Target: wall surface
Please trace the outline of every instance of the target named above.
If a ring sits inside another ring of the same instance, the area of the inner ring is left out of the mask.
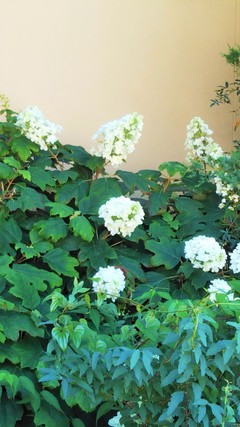
[[[48,119],[62,125],[64,130],[60,140],[64,143],[81,145],[88,149],[92,146],[91,137],[101,124],[134,111],[144,114],[145,124],[142,138],[124,169],[137,170],[144,168],[155,168],[164,160],[185,160],[184,145],[186,126],[192,117],[197,115],[203,118],[214,132],[214,139],[229,151],[231,145],[233,118],[226,107],[209,108],[216,86],[233,77],[231,67],[227,66],[220,53],[228,50],[228,44],[240,43],[240,0],[40,0],[9,0],[1,3],[0,47],[1,53],[0,91],[10,97],[12,108],[18,111],[28,105],[38,105]]]

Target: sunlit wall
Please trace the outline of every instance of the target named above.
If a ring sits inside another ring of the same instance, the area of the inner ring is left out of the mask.
[[[228,44],[240,43],[240,0],[48,0],[9,0],[1,4],[0,44],[1,48],[0,92],[10,96],[12,109],[20,110],[28,105],[38,105],[49,119],[62,125],[64,129],[61,138],[62,143],[81,145],[88,149],[92,146],[91,137],[101,124],[133,111],[143,114],[145,121],[143,136],[134,153],[130,157],[125,169],[134,170],[145,168],[156,168],[160,162],[168,160],[184,160],[185,128],[192,117],[199,114],[214,131],[214,137],[226,150],[231,147],[233,118],[227,107],[209,108],[216,86],[233,77],[232,70],[219,53],[228,50]]]

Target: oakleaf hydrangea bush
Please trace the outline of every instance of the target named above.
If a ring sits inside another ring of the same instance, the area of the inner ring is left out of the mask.
[[[187,130],[187,163],[170,162],[162,163],[157,170],[141,170],[136,173],[118,170],[110,176],[105,168],[109,163],[117,167],[135,147],[142,131],[143,118],[135,113],[103,126],[96,134],[94,141],[98,146],[91,155],[82,147],[62,144],[56,139],[61,128],[47,120],[37,107],[29,107],[19,113],[10,110],[8,100],[2,96],[2,121],[0,125],[0,324],[0,427],[36,426],[55,427],[96,427],[223,426],[240,423],[240,317],[239,207],[238,198],[231,199],[228,195],[239,194],[240,171],[236,166],[230,175],[231,165],[237,165],[238,151],[226,155],[212,140],[208,128],[200,118],[195,119]],[[224,195],[216,185],[216,177],[232,189]]]

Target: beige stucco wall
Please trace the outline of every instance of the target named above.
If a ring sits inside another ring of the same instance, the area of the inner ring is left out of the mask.
[[[134,154],[130,155],[125,169],[156,168],[160,162],[168,160],[184,160],[185,126],[195,114],[201,116],[215,132],[214,137],[226,149],[230,148],[232,136],[232,117],[225,107],[210,109],[209,104],[217,85],[232,77],[232,71],[219,53],[227,50],[227,44],[240,43],[240,0],[40,0],[9,0],[1,3],[0,50],[1,54],[0,91],[8,95],[12,103],[12,108],[19,110],[28,105],[38,105],[49,119],[64,126],[61,142],[82,145],[87,149],[91,147],[91,137],[101,124],[130,112],[136,111],[144,115],[145,121],[143,136]]]

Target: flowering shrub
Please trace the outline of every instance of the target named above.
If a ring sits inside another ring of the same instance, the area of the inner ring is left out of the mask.
[[[225,426],[240,422],[239,374],[240,356],[240,329],[239,208],[238,199],[219,208],[222,195],[217,194],[214,177],[227,175],[234,190],[239,176],[238,168],[229,176],[230,164],[237,164],[237,151],[227,156],[212,156],[203,151],[187,165],[171,162],[161,164],[158,170],[142,170],[136,173],[118,170],[111,176],[106,173],[105,164],[118,164],[118,159],[125,160],[128,144],[139,136],[142,121],[136,116],[105,126],[99,133],[106,146],[92,156],[81,147],[62,144],[54,138],[58,131],[41,117],[31,124],[32,132],[28,133],[31,120],[19,121],[22,116],[10,110],[7,101],[3,99],[3,120],[0,126],[0,313],[0,426],[87,427],[125,426],[129,427],[180,426]],[[106,156],[107,143],[112,147]],[[190,137],[198,139],[199,135],[195,133]]]

